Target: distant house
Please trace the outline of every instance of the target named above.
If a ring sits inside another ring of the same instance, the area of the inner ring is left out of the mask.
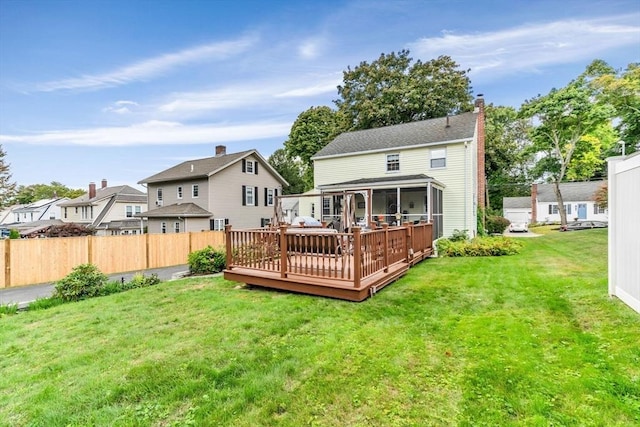
[[[527,212],[530,223],[543,222],[549,223],[561,221],[556,196],[554,190],[554,184],[532,184],[530,197],[511,197],[503,198],[503,214],[507,219],[517,213]],[[608,221],[608,209],[597,205],[595,201],[595,194],[607,181],[575,182],[568,182],[559,184],[565,206],[568,221],[584,219],[589,220]]]
[[[127,185],[109,187],[103,178],[100,189],[96,189],[96,183],[90,183],[88,192],[77,198],[60,203],[62,222],[81,224],[96,228],[96,235],[142,234],[145,224],[134,215],[145,212],[147,208],[147,197],[145,193]]]
[[[393,225],[402,222],[433,221],[434,238],[451,235],[455,229],[467,230],[470,236],[477,235],[477,213],[479,207],[484,207],[484,101],[480,96],[475,103],[475,111],[456,115],[372,129],[343,133],[314,155],[314,182],[316,190],[322,197],[321,205],[312,204],[310,213],[306,207],[300,215],[310,215],[329,222],[340,217],[342,206],[340,192],[355,194],[354,209],[357,223],[368,225],[372,222],[386,222]]]
[[[42,199],[23,206],[13,210],[14,222],[19,223],[25,223],[44,220],[52,220],[61,219],[61,209],[60,204],[70,200],[66,198],[58,198]]]
[[[268,162],[254,149],[237,153],[227,154],[225,146],[217,145],[214,157],[186,161],[142,180],[138,183],[147,186],[148,196],[148,211],[136,216],[148,218],[148,232],[153,233],[173,233],[208,230],[223,230],[226,223],[238,228],[257,228],[269,223],[274,215],[274,206],[277,196],[282,194],[282,187],[288,184]]]
[[[5,225],[12,224],[16,222],[14,211],[23,207],[27,205],[24,204],[17,204],[5,208],[0,211],[0,225]]]

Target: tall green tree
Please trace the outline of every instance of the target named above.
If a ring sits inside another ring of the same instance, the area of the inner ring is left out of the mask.
[[[19,186],[16,192],[15,199],[17,203],[26,204],[39,200],[60,197],[76,198],[84,194],[87,191],[80,189],[72,189],[57,181],[53,181],[49,184],[34,184],[26,186]]]
[[[269,164],[289,183],[289,186],[283,188],[283,194],[299,194],[305,192],[305,183],[304,178],[306,166],[302,162],[300,159],[293,159],[289,156],[284,148],[282,148],[275,151],[268,159]]]
[[[489,196],[489,206],[495,210],[502,208],[502,201],[503,197],[524,196],[530,194],[530,172],[533,162],[533,156],[529,148],[531,144],[528,137],[530,126],[528,121],[518,116],[518,111],[512,107],[496,106],[490,104],[485,107],[485,167],[487,178],[487,185]]]
[[[585,179],[594,169],[594,156],[589,154],[593,153],[601,143],[597,136],[599,131],[612,117],[613,111],[609,106],[594,102],[595,92],[584,76],[580,76],[565,87],[551,90],[549,94],[526,101],[522,106],[520,112],[522,116],[532,120],[533,125],[530,135],[537,158],[534,170],[537,176],[545,178],[553,184],[562,225],[566,224],[566,212],[559,184],[569,177]]]
[[[16,183],[11,181],[12,175],[10,172],[10,164],[5,161],[6,153],[0,143],[0,207],[4,207],[8,206],[12,203],[14,196],[16,188]]]
[[[350,124],[349,130],[367,129],[428,119],[473,110],[470,80],[465,70],[460,70],[458,64],[449,57],[444,56],[425,62],[419,60],[413,63],[409,50],[402,50],[398,53],[384,54],[371,63],[362,62],[354,68],[343,72],[343,85],[338,86],[339,99],[334,101],[338,108],[347,118]]]
[[[616,130],[624,147],[625,155],[640,150],[640,63],[630,63],[624,71],[615,70],[605,62],[601,60],[595,60],[590,64],[585,73],[591,80],[591,84],[596,91],[598,101],[612,106],[615,110],[615,116],[617,120]],[[622,154],[622,145],[613,145],[612,149],[617,151],[606,151],[607,156]]]
[[[288,138],[284,145],[287,156],[293,159],[300,159],[302,163],[304,173],[303,178],[305,185],[305,191],[313,188],[313,164],[311,157],[346,129],[343,114],[326,106],[312,107],[300,114],[293,124]]]

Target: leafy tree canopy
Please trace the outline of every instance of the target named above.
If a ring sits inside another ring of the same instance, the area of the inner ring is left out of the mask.
[[[486,136],[485,143],[485,164],[489,195],[489,206],[501,210],[503,197],[522,196],[528,195],[530,191],[530,182],[529,171],[532,160],[532,154],[528,149],[530,142],[528,138],[528,133],[530,126],[527,120],[519,117],[517,110],[511,107],[496,106],[490,104],[485,107],[486,122],[485,127]]]
[[[524,103],[520,111],[521,116],[532,120],[535,124],[529,134],[538,159],[534,169],[537,175],[553,182],[562,224],[566,224],[566,214],[559,184],[567,178],[586,178],[595,170],[594,163],[605,140],[603,130],[613,115],[613,110],[609,105],[594,102],[594,90],[585,77],[581,76],[563,88],[551,90],[549,94],[537,97]]]
[[[304,178],[306,169],[306,167],[300,159],[293,159],[289,157],[285,149],[282,148],[275,151],[268,159],[269,164],[289,183],[289,186],[283,189],[283,194],[299,194],[306,191]]]
[[[36,184],[25,186],[22,185],[18,187],[15,198],[15,203],[26,204],[39,200],[60,197],[76,198],[84,194],[87,191],[80,189],[72,189],[67,187],[59,182],[53,181],[49,184]]]
[[[640,63],[630,63],[624,71],[616,71],[605,62],[601,60],[594,60],[586,70],[585,77],[590,79],[590,83],[596,92],[598,101],[612,106],[615,110],[615,115],[618,120],[616,129],[625,146],[625,153],[629,154],[640,149]],[[620,154],[621,146],[612,145],[607,155]]]
[[[350,124],[349,130],[367,129],[428,119],[473,110],[470,81],[466,70],[460,70],[458,64],[446,55],[423,63],[419,60],[412,64],[408,50],[402,50],[398,53],[384,54],[371,63],[362,62],[353,69],[349,67],[343,74],[343,85],[338,86],[339,99],[334,101],[340,111],[345,114]]]

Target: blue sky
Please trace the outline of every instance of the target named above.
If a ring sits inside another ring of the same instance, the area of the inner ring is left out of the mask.
[[[333,106],[343,71],[364,61],[372,62],[382,54],[409,48],[412,58],[426,61],[447,54],[470,73],[474,95],[483,93],[487,103],[518,107],[526,100],[565,84],[582,72],[593,59],[602,59],[618,69],[640,60],[640,2],[636,0],[520,0],[500,1],[432,0],[313,1],[81,0],[0,0],[0,139],[15,182],[22,185],[58,181],[72,188],[87,188],[89,183],[106,178],[110,185],[135,185],[138,181],[185,160],[213,156],[215,145],[227,145],[227,153],[256,148],[265,158],[282,146],[297,115],[313,106]]]

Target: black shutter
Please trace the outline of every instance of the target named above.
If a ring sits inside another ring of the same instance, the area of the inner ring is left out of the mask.
[[[258,187],[255,187],[254,190],[254,206],[258,206],[259,208],[258,195]]]
[[[276,189],[278,188],[274,189],[274,200],[277,196],[278,198],[278,189]],[[274,202],[275,204],[275,199]]]
[[[246,186],[243,185],[242,188],[242,206],[246,206]]]
[[[548,207],[548,213],[551,214],[552,214],[552,207],[551,203]]]
[[[258,172],[258,162],[256,162],[258,161],[254,162],[254,174],[256,174],[257,176]]]
[[[229,220],[230,219],[226,218],[225,218],[224,222],[225,220],[225,225],[228,225],[229,224]]]
[[[246,160],[244,159],[242,159],[242,172],[245,173],[246,171]]]
[[[266,188],[264,188],[264,206],[268,206],[268,189]]]

